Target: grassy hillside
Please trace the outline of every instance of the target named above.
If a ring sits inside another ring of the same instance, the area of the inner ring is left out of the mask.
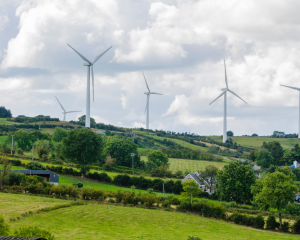
[[[236,143],[247,147],[253,147],[258,148],[262,146],[263,142],[277,141],[281,143],[282,147],[285,149],[291,149],[296,143],[300,144],[300,139],[294,138],[280,138],[260,137],[231,137],[234,142],[238,142]],[[217,141],[222,142],[222,139],[218,138],[213,138]]]
[[[64,239],[142,239],[154,240],[167,239],[185,240],[190,236],[197,236],[202,239],[208,240],[223,239],[231,239],[235,240],[244,239],[258,239],[262,240],[273,239],[299,239],[299,235],[283,234],[258,230],[217,220],[209,219],[177,212],[170,212],[166,211],[108,205],[98,205],[90,204],[88,205],[76,206],[54,210],[49,212],[35,213],[14,222],[9,222],[13,231],[21,226],[32,225],[49,229],[55,236],[57,240]],[[60,200],[0,193],[0,202],[1,206],[7,206],[8,203],[10,207],[1,207],[0,210],[6,218],[14,217],[18,214],[43,207],[57,204]],[[12,212],[11,208],[15,209]]]
[[[6,141],[7,137],[8,136],[0,136],[0,141],[2,144]]]
[[[184,172],[186,171],[184,170],[188,170],[193,173],[194,172],[201,170],[204,170],[205,167],[209,165],[213,165],[220,169],[221,169],[226,165],[229,163],[225,162],[218,162],[199,160],[193,160],[183,159],[169,158],[169,165],[170,163],[169,169],[173,172],[180,170]],[[141,158],[142,160],[147,161],[147,157],[143,156]]]
[[[191,144],[185,141],[177,139],[170,138],[164,137],[160,137],[158,136],[146,135],[152,138],[162,140],[166,139],[174,142],[184,147],[186,147],[194,150],[207,151],[207,148]]]

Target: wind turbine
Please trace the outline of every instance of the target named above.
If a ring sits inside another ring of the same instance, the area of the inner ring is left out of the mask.
[[[85,127],[90,128],[90,72],[91,70],[92,78],[93,98],[93,102],[94,100],[94,77],[93,68],[93,64],[107,52],[112,46],[110,47],[105,51],[96,57],[93,62],[90,61],[85,57],[68,44],[67,45],[75,51],[83,60],[87,62],[82,65],[87,66],[87,85],[86,104],[86,114]]]
[[[145,113],[147,110],[146,119],[146,129],[149,129],[149,102],[150,96],[151,94],[162,95],[162,94],[154,92],[151,92],[147,83],[144,73],[142,71],[145,80],[148,91],[148,92],[143,93],[147,95],[147,106],[146,104]]]
[[[210,105],[222,96],[224,95],[224,112],[223,129],[223,143],[225,143],[227,139],[227,91],[231,93],[240,99],[247,104],[244,100],[235,93],[228,88],[228,86],[226,70],[225,60],[224,59],[225,76],[225,78],[226,88],[222,88],[221,91],[223,91],[218,97],[209,104]]]
[[[298,129],[299,127],[298,132],[298,138],[300,138],[300,88],[293,87],[284,85],[279,84],[281,85],[279,86],[281,86],[293,89],[298,91],[299,93],[299,118]]]
[[[59,101],[57,97],[55,96],[62,109],[64,112],[63,111],[64,116],[63,120],[64,122],[66,118],[66,114],[69,113],[78,112],[82,112],[80,111],[68,111],[68,112],[64,109],[62,105]]]

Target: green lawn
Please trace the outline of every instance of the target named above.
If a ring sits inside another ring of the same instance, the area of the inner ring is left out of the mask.
[[[8,122],[6,118],[0,118],[0,125],[9,125],[20,124],[18,123],[12,122]]]
[[[70,201],[65,200],[55,199],[43,197],[30,196],[26,195],[16,194],[0,193],[0,214],[2,214],[6,220],[10,218],[14,218],[20,216],[20,214],[27,212],[31,209],[31,211],[46,207],[54,206],[54,205],[67,203]]]
[[[2,144],[6,141],[7,137],[8,136],[0,136],[0,143],[2,143]]]
[[[265,140],[265,142],[277,141],[280,142],[283,148],[286,149],[292,149],[295,144],[300,144],[300,139],[294,138],[279,138],[261,137],[231,137],[234,142],[243,146],[250,147],[260,148]],[[216,141],[222,142],[222,139],[220,138],[215,138]]]
[[[298,240],[300,235],[283,234],[259,230],[217,220],[209,219],[182,213],[148,209],[107,205],[100,205],[88,204],[90,205],[75,206],[31,215],[10,223],[12,232],[16,229],[23,226],[32,225],[48,229],[55,236],[57,240],[64,239],[87,239],[91,240],[106,239],[133,239],[162,240],[168,239],[185,240],[190,236],[196,236],[204,240],[227,239],[236,240],[257,239],[264,240],[275,239],[279,240],[284,239]],[[55,205],[58,200],[52,199],[33,197],[27,198],[27,196],[6,194],[0,194],[5,196],[5,200],[1,203],[3,207],[0,210],[6,218],[17,215],[15,214],[46,206]]]

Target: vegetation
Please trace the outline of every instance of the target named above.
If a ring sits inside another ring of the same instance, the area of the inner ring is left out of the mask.
[[[5,108],[6,107],[1,106],[0,109],[0,118],[11,118],[12,116],[12,114],[10,110]]]
[[[195,182],[195,180],[191,179],[188,180],[182,183],[183,188],[184,192],[181,193],[183,196],[189,198],[190,200],[191,206],[193,202],[193,196],[198,196],[202,191],[202,189],[199,189],[199,187],[198,183]]]

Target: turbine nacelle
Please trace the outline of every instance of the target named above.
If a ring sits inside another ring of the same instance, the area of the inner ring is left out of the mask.
[[[93,64],[87,63],[83,63],[83,66],[91,66]]]
[[[221,91],[228,91],[228,88],[222,88]]]

